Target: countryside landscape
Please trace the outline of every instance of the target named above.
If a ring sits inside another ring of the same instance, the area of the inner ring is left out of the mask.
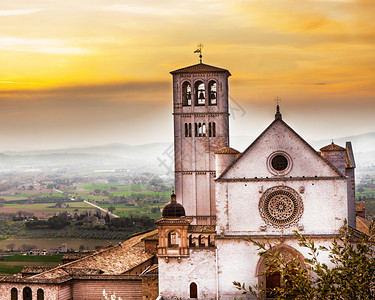
[[[165,167],[160,167],[156,158],[146,159],[142,162],[125,158],[110,159],[112,155],[93,154],[91,158],[88,154],[34,153],[12,154],[8,153],[1,156],[3,170],[0,175],[0,275],[12,275],[21,271],[24,266],[55,266],[60,263],[64,254],[74,252],[89,253],[109,244],[116,244],[125,240],[134,233],[157,228],[154,223],[161,215],[161,209],[170,200],[173,178]],[[165,165],[171,159],[163,158]],[[152,172],[146,172],[147,164]]]
[[[110,244],[116,244],[125,240],[133,234],[157,228],[154,223],[161,215],[161,209],[170,199],[170,195],[173,188],[173,149],[169,143],[157,143],[138,146],[128,146],[119,144],[96,147],[55,150],[12,152],[3,152],[0,156],[3,168],[0,173],[0,275],[12,275],[21,271],[24,266],[42,266],[49,267],[59,265],[63,256],[68,253],[88,253]],[[369,134],[364,137],[357,137],[357,178],[356,199],[365,203],[367,215],[375,217],[375,162],[372,160],[375,142],[374,134]],[[251,137],[239,137],[232,140],[240,150],[244,150],[241,143],[246,144]],[[309,141],[317,149],[328,141]],[[346,138],[338,141],[344,143]],[[356,137],[349,137],[352,141]]]

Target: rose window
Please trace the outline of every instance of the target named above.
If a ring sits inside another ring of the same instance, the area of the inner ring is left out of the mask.
[[[303,204],[301,198],[297,192],[290,188],[283,186],[279,186],[267,190],[263,195],[260,200],[259,205],[259,210],[261,215],[265,222],[273,226],[281,228],[286,228],[291,226],[298,222],[302,215],[303,211]]]

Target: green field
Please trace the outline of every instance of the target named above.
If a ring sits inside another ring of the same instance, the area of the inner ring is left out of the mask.
[[[83,209],[85,210],[93,208],[88,204],[83,202],[64,202],[70,206],[66,208],[61,208],[53,207],[56,205],[53,203],[43,203],[23,204],[7,204],[5,203],[4,207],[7,208],[7,207],[12,208],[17,208],[17,210],[25,210],[29,211],[38,210],[61,211],[78,209],[82,210]]]
[[[15,245],[15,249],[19,249],[23,244],[31,244],[37,246],[38,249],[49,249],[59,247],[62,243],[67,243],[68,249],[79,250],[80,245],[84,245],[86,250],[95,250],[95,248],[105,246],[109,244],[116,244],[121,241],[121,242],[125,240],[125,236],[123,239],[109,240],[104,240],[74,239],[52,239],[54,238],[46,239],[9,239],[0,241],[0,249],[6,250],[7,248],[6,246],[12,243],[16,244]]]
[[[10,262],[8,261],[17,262],[61,262],[61,257],[62,259],[63,254],[60,254],[56,255],[44,255],[40,256],[22,255],[18,255],[4,256],[5,261]]]
[[[148,186],[146,185],[139,185],[139,184],[127,186],[122,185],[116,182],[112,182],[108,183],[95,183],[87,184],[83,186],[84,189],[92,191],[96,189],[105,190],[109,190],[114,187],[115,187],[119,190],[126,190],[143,191],[148,189]]]
[[[0,197],[6,200],[6,201],[17,200],[24,200],[29,198],[30,197],[41,197],[54,196],[58,196],[63,194],[59,193],[53,192],[55,193],[28,193],[13,195],[5,195]]]
[[[24,266],[45,266],[52,267],[56,266],[61,263],[62,254],[57,255],[34,256],[26,255],[16,255],[2,256],[3,260],[0,261],[0,275],[12,275],[20,272]]]
[[[375,196],[375,191],[373,190],[365,190],[367,191],[360,192],[356,192],[356,196],[368,197],[368,196],[372,197],[370,196]]]
[[[55,203],[44,203],[22,204],[7,204],[5,203],[1,210],[2,213],[16,213],[20,211],[26,211],[32,213],[37,217],[50,216],[64,212],[73,212],[76,210],[81,213],[87,211],[94,211],[97,209],[92,206],[83,202],[64,202],[70,207],[62,208],[55,207]]]
[[[151,213],[151,208],[159,208],[160,210],[164,207],[164,203],[153,204],[149,203],[146,203],[141,206],[127,206],[124,204],[108,204],[98,205],[101,207],[105,209],[109,209],[107,208],[111,206],[116,208],[115,209],[114,213],[119,216],[125,216],[129,217],[131,215],[136,215],[140,216],[145,215],[151,218],[156,219],[161,217],[161,212],[155,213]]]
[[[69,191],[64,191],[64,195],[58,194],[65,197],[64,204],[68,206],[64,208],[56,207],[56,202],[61,203],[61,197],[56,197],[49,199],[50,203],[32,203],[33,196],[38,197],[42,195],[51,196],[51,194],[28,194],[5,196],[9,200],[31,197],[26,204],[9,203],[5,202],[0,212],[5,213],[12,213],[22,217],[22,212],[28,212],[41,219],[47,219],[60,213],[67,212],[73,217],[75,212],[82,214],[88,211],[95,213],[98,209],[86,203],[67,200],[73,197],[80,197],[104,209],[112,206],[115,207],[114,213],[120,217],[145,216],[155,220],[161,218],[161,210],[169,200],[171,188],[164,186],[133,184],[127,186],[122,183],[116,182],[103,183],[99,182],[77,184],[76,189]],[[108,244],[108,240],[124,241],[130,234],[142,229],[136,225],[120,230],[113,229],[109,230],[104,224],[81,221],[80,216],[71,221],[71,224],[63,229],[43,228],[27,229],[23,221],[18,222],[18,227],[6,221],[1,228],[0,237],[16,239],[16,249],[20,249],[22,244],[30,244],[35,245],[40,249],[50,249],[68,241],[68,247],[76,249],[83,245],[89,249],[104,245],[101,241]],[[0,249],[7,250],[6,246],[13,242],[9,239],[0,241]],[[104,217],[105,211],[100,213]],[[45,242],[52,239],[51,243]],[[60,242],[55,241],[60,238]]]

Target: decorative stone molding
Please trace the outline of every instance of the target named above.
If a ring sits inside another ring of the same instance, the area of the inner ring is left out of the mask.
[[[258,191],[259,193],[263,193],[263,186],[262,185],[258,187]]]
[[[274,152],[268,157],[267,162],[267,167],[269,171],[270,172],[274,175],[283,176],[287,174],[291,171],[292,167],[292,159],[289,154],[283,151],[277,151],[275,152]]]

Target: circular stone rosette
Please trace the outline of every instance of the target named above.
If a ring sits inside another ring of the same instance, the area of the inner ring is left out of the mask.
[[[261,216],[266,223],[274,227],[281,228],[287,228],[292,226],[297,223],[300,219],[303,213],[303,204],[302,200],[300,196],[296,191],[291,188],[284,186],[276,186],[278,187],[273,187],[265,191],[260,200],[259,205],[259,211]]]
[[[293,165],[291,156],[285,152],[281,151],[277,151],[273,153],[267,158],[267,167],[270,172],[274,175],[283,176],[287,174],[291,171]]]

